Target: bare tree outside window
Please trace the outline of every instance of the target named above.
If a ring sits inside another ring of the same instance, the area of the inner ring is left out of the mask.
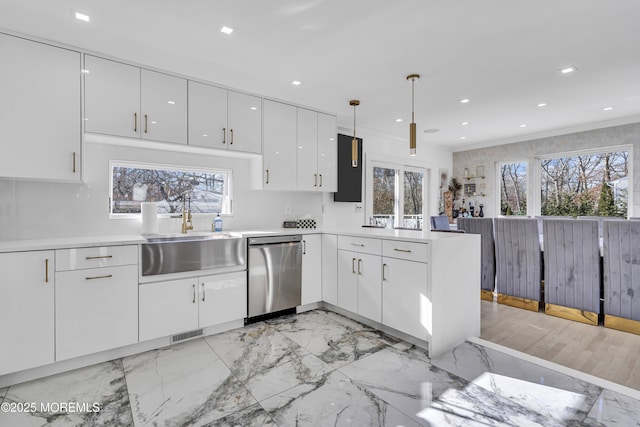
[[[520,162],[518,163],[510,163],[500,165],[500,185],[501,189],[500,204],[500,215],[526,215],[527,209],[527,199],[526,195],[527,183],[527,166],[526,162]]]
[[[423,201],[425,188],[425,172],[421,169],[412,168],[407,166],[391,164],[384,164],[389,166],[372,166],[372,216],[369,221],[374,224],[391,227],[397,224],[401,227],[408,228],[422,228],[424,211]]]
[[[135,214],[141,212],[140,203],[152,201],[158,203],[158,214],[165,214],[178,213],[182,211],[182,204],[186,197],[190,202],[190,207],[193,213],[230,213],[229,206],[229,193],[230,171],[180,170],[176,168],[168,169],[160,166],[144,165],[112,164],[111,214]]]
[[[627,213],[628,179],[628,151],[623,151],[615,152],[590,154],[542,160],[540,164],[541,178],[541,215],[570,216],[603,216],[626,217]]]
[[[385,227],[388,221],[393,225],[396,192],[395,189],[395,179],[396,169],[373,167],[373,215],[380,221],[384,220]]]
[[[423,204],[423,193],[424,173],[409,171],[404,171],[404,226],[410,228],[422,228]]]

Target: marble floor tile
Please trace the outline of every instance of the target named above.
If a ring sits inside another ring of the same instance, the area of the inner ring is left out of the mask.
[[[603,389],[592,384],[510,355],[469,342],[466,342],[438,358],[432,360],[432,364],[472,382],[485,373],[492,373],[533,384],[537,384],[571,392],[584,396],[582,403],[575,410],[587,413]],[[510,390],[500,390],[507,383],[503,382],[498,383],[490,381],[482,385],[489,388],[496,393],[501,393],[514,399],[518,397]]]
[[[269,413],[278,426],[282,427],[293,426],[341,426],[345,425],[360,426],[418,426],[415,422],[395,408],[377,397],[372,393],[354,383],[337,371],[318,377],[311,381],[288,390],[259,403]]]
[[[567,422],[560,422],[518,404],[477,385],[470,383],[462,389],[448,389],[436,399],[432,403],[429,408],[424,409],[418,415],[427,426],[512,426],[523,427],[528,426],[579,427],[581,423]]]
[[[204,427],[278,427],[273,421],[268,413],[258,404],[253,405],[212,422],[204,425]]]
[[[594,404],[584,424],[588,426],[599,426],[603,425],[610,426],[636,426],[640,425],[640,402],[637,400],[613,391],[605,389]]]
[[[314,311],[301,314],[287,322],[272,324],[276,329],[295,342],[333,367],[338,368],[396,343],[397,341],[388,341],[386,335],[378,331],[360,328],[356,330],[330,317],[319,311]]]
[[[118,359],[28,382],[9,387],[3,403],[31,403],[35,405],[31,407],[29,412],[14,413],[0,412],[0,426],[10,426],[14,427],[29,426],[129,426],[133,424],[122,361]],[[64,410],[60,404],[71,404],[68,410]]]
[[[203,339],[199,339],[124,358],[123,362],[135,426],[179,426],[196,424],[200,425],[213,421],[256,403],[256,401]]]
[[[426,353],[422,350],[412,347],[403,350],[393,347],[388,347],[363,359],[342,367],[339,371],[383,400],[401,411],[416,421],[421,422],[418,413],[430,405],[432,400],[447,390],[463,388],[468,382],[439,368],[432,365]]]
[[[204,339],[215,352],[239,379],[243,381],[255,375],[263,372],[281,363],[285,363],[309,353],[304,349],[300,345],[287,337],[268,324],[260,323],[243,328],[205,337]]]

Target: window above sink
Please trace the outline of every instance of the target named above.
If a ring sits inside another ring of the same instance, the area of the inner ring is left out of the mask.
[[[137,163],[115,160],[110,162],[110,213],[112,218],[122,217],[139,216],[141,211],[141,202],[157,202],[159,215],[182,214],[183,201],[186,199],[188,206],[194,214],[215,214],[228,215],[232,214],[232,171],[223,169],[212,169],[141,163]]]

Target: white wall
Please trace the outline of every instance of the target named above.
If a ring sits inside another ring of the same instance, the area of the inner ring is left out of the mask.
[[[437,215],[439,191],[439,169],[447,169],[451,175],[452,167],[452,155],[451,151],[435,145],[430,145],[426,142],[418,141],[417,146],[417,154],[414,158],[409,156],[409,145],[408,140],[402,141],[371,132],[365,129],[358,129],[358,137],[363,138],[363,146],[365,167],[367,156],[374,156],[378,159],[385,158],[389,161],[399,163],[406,161],[424,168],[429,169],[428,208],[427,216]],[[323,221],[323,226],[328,228],[339,227],[359,227],[367,223],[365,210],[366,202],[364,197],[366,184],[363,179],[363,197],[361,203],[339,202],[333,202],[333,193],[325,193],[323,197],[324,210]],[[363,207],[358,213],[355,206]],[[351,135],[351,132],[342,132],[341,133]]]
[[[308,214],[322,225],[322,195],[318,193],[250,190],[250,161],[245,159],[168,151],[86,142],[84,155],[85,181],[81,184],[25,181],[10,179],[0,179],[0,240],[7,240],[89,235],[137,234],[141,233],[141,221],[137,219],[109,219],[109,159],[232,169],[234,190],[233,203],[234,213],[232,217],[223,217],[225,229],[280,228],[284,219],[297,219]],[[159,232],[180,232],[181,219],[159,219]],[[194,215],[194,230],[209,230],[213,215]],[[284,215],[284,205],[290,205],[293,211],[290,215]]]
[[[487,216],[495,216],[498,209],[499,188],[497,174],[497,164],[506,162],[519,161],[528,161],[529,170],[537,166],[536,157],[582,150],[595,149],[613,146],[630,146],[632,151],[630,176],[633,183],[632,204],[629,204],[630,216],[640,216],[640,123],[635,123],[550,137],[515,143],[457,152],[453,154],[453,176],[460,178],[464,173],[464,168],[469,168],[473,175],[477,165],[484,165],[486,189],[487,196],[483,198],[485,207],[484,211]],[[535,198],[533,185],[527,185],[528,215],[539,215],[533,202]]]

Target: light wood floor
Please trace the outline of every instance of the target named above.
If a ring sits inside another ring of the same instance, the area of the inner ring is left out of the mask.
[[[640,390],[640,335],[632,334],[605,328],[601,326],[592,326],[547,315],[543,313],[537,313],[482,300],[481,338],[528,354],[629,387]]]

